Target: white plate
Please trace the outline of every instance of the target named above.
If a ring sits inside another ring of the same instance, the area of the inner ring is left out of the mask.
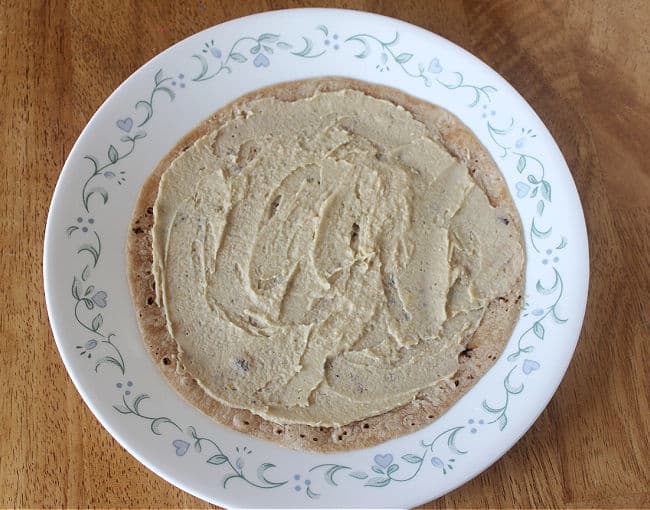
[[[478,474],[505,453],[535,421],[558,386],[574,351],[584,314],[588,282],[587,236],[580,202],[568,168],[554,140],[532,109],[503,78],[476,58],[444,39],[398,20],[360,12],[325,9],[306,9],[263,13],[225,23],[187,38],[148,62],[121,85],[93,116],[69,155],[54,193],[46,230],[44,268],[46,296],[50,319],[61,356],[82,397],[107,430],[136,458],[171,483],[203,499],[225,506],[330,507],[412,507],[444,494]],[[215,110],[246,92],[279,82],[328,75],[345,76],[391,86],[449,109],[468,125],[491,152],[507,182],[523,220],[527,250],[526,304],[503,356],[461,401],[431,425],[414,433],[367,449],[326,455],[294,451],[232,431],[215,423],[174,394],[150,359],[140,339],[126,278],[124,250],[128,223],[140,188],[150,171],[183,135]]]

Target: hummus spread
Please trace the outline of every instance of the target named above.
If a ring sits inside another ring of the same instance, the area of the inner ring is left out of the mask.
[[[468,171],[409,112],[392,103],[352,90],[317,92],[311,97],[288,102],[272,98],[255,99],[180,155],[162,175],[154,208],[153,265],[158,304],[165,310],[168,331],[177,344],[179,364],[212,397],[229,406],[246,409],[276,423],[339,426],[383,413],[412,401],[422,391],[452,377],[458,369],[458,357],[480,323],[488,304],[511,289],[524,264],[519,239],[513,237]]]

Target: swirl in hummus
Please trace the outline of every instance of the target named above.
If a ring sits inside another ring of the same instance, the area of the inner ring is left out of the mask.
[[[230,406],[244,408],[274,422],[336,427],[389,411],[416,398],[419,392],[455,375],[459,354],[478,326],[489,303],[511,289],[525,262],[519,238],[512,235],[469,173],[406,109],[357,91],[317,92],[312,97],[293,101],[264,98],[255,100],[180,155],[163,174],[154,208],[153,259],[158,304],[164,308],[169,332],[178,346],[180,365],[209,395]]]

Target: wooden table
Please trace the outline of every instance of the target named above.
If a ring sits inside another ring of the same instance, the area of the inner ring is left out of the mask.
[[[650,162],[645,153],[650,147],[650,1],[517,1],[340,1],[331,5],[377,12],[412,22],[451,40],[482,58],[514,85],[542,117],[565,154],[582,198],[589,232],[592,270],[589,303],[580,343],[564,381],[548,408],[521,441],[502,459],[476,479],[427,507],[650,507],[650,301]],[[0,176],[2,188],[0,227],[0,507],[203,507],[208,506],[158,478],[123,450],[99,424],[76,392],[58,355],[46,315],[41,271],[43,235],[50,198],[64,160],[84,125],[107,96],[138,67],[164,49],[195,32],[225,20],[265,10],[300,6],[298,1],[80,1],[0,0]]]

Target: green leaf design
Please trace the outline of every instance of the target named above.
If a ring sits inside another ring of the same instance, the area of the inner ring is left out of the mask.
[[[159,417],[152,420],[150,427],[152,432],[156,435],[162,435],[162,432],[160,432],[160,426],[167,423],[172,423],[172,420],[166,417]]]
[[[76,276],[74,276],[73,279],[71,291],[72,295],[77,301],[80,300],[80,284]]]
[[[236,478],[243,478],[243,476],[239,474],[230,474],[225,476],[222,482],[222,485],[225,489],[227,485],[227,484],[231,479]]]
[[[239,53],[235,52],[236,53],[231,53],[230,56],[233,60],[239,63],[243,63],[247,61],[247,58],[243,55]]]
[[[276,465],[271,463],[262,463],[257,469],[257,475],[258,479],[262,481],[271,487],[278,487],[283,485],[287,483],[286,481],[280,482],[275,482],[271,481],[266,477],[265,472],[269,469],[276,467]]]
[[[530,194],[531,199],[532,198],[535,198],[538,192],[538,187],[534,187]]]
[[[265,42],[269,43],[273,43],[277,41],[279,39],[279,35],[270,33],[263,33],[257,39],[258,43]]]
[[[276,45],[277,47],[283,49],[288,49],[292,48],[292,45],[288,43],[281,41],[280,41],[276,43]]]
[[[263,481],[268,482],[268,481],[265,476],[265,471],[270,468],[275,467],[275,465],[270,463],[262,463],[257,469],[257,478]]]
[[[258,44],[254,46],[249,50],[252,55],[258,54],[261,48],[260,44]]]
[[[94,246],[90,244],[82,244],[76,253],[80,254],[86,252],[90,254],[93,260],[93,267],[96,266],[99,259],[100,253],[99,249]]]
[[[384,471],[380,468],[377,466],[372,466],[372,471],[374,471],[376,473],[384,475]]]
[[[95,372],[98,372],[100,367],[103,365],[114,365],[118,368],[124,373],[124,368],[118,360],[112,356],[105,356],[97,360],[97,364],[95,366]]]
[[[389,484],[391,480],[387,477],[373,477],[368,480],[364,485],[366,486],[375,487],[383,487]]]
[[[472,102],[467,105],[471,108],[473,108],[476,106],[480,103],[480,95],[478,91],[479,90],[475,90],[474,98]]]
[[[452,431],[447,440],[448,446],[451,450],[457,454],[462,455],[463,455],[469,452],[468,451],[460,450],[460,449],[456,447],[455,442],[456,436],[463,428],[464,427],[459,427]]]
[[[271,47],[264,45],[263,47],[269,54],[273,54],[273,49]]]
[[[335,465],[328,469],[327,471],[324,475],[324,477],[327,483],[331,485],[336,486],[338,485],[334,479],[334,477],[335,473],[342,469],[350,469],[349,467],[341,465]]]
[[[506,359],[510,362],[514,361],[519,358],[520,355],[522,350],[521,350],[509,355]]]
[[[150,120],[153,115],[153,107],[149,102],[144,100],[139,100],[141,101],[136,102],[135,107],[136,110],[140,108],[145,108],[145,116],[142,122],[139,123],[138,126],[141,126],[145,124]],[[206,64],[206,72],[207,70],[207,62]]]
[[[497,423],[500,430],[501,431],[503,431],[507,425],[508,421],[507,418],[508,417],[504,414],[498,417]]]
[[[526,167],[526,158],[522,155],[520,155],[517,164],[517,171],[521,174]]]
[[[92,330],[96,332],[100,329],[103,323],[103,317],[101,313],[98,313],[93,319],[91,325]]]
[[[320,498],[320,494],[315,492],[310,488],[312,487],[307,487],[306,492],[307,496],[311,499],[316,499]]]
[[[495,414],[499,413],[503,411],[503,408],[501,408],[497,409],[492,407],[488,404],[486,400],[485,399],[482,403],[482,407],[488,412],[494,414]]]
[[[113,408],[118,412],[122,414],[132,414],[131,410],[121,405],[113,405]]]
[[[519,358],[520,354],[520,352],[518,351],[514,353],[509,355],[506,359],[510,362],[514,361]]]
[[[175,92],[174,92],[170,89],[167,87],[158,87],[154,90],[157,92],[158,91],[166,93],[169,97],[172,102],[175,98]]]
[[[531,174],[530,173],[527,177],[527,179],[530,183],[534,184],[538,184],[539,181]]]
[[[154,77],[154,81],[156,86],[160,84],[163,80],[163,70],[161,69],[159,69],[156,73]]]
[[[66,229],[66,234],[67,232],[68,237],[71,237],[72,233],[79,229],[79,227],[75,226],[71,226]]]
[[[94,187],[89,190],[86,196],[86,202],[87,204],[89,200],[92,195],[97,194],[101,195],[101,196],[103,200],[103,204],[106,204],[108,200],[109,196],[109,195],[106,189],[102,187]]]
[[[513,387],[509,381],[509,377],[507,377],[504,381],[504,386],[508,393],[513,394],[518,394],[522,392],[524,388],[523,384],[518,385],[520,386]]]
[[[545,295],[549,295],[553,293],[557,288],[559,284],[560,280],[560,276],[557,270],[554,267],[554,275],[555,277],[554,282],[551,287],[547,288],[541,283],[541,280],[538,280],[536,284],[536,289],[540,294]]]
[[[90,269],[88,265],[86,265],[83,270],[81,275],[81,279],[85,282],[90,274]]]
[[[408,63],[406,62],[410,61],[413,56],[413,54],[409,53],[402,53],[396,57],[395,58],[396,61],[401,64]]]
[[[355,57],[361,59],[365,59],[370,53],[370,45],[362,38],[357,36],[353,36],[348,38],[345,42],[351,41],[355,41],[360,42],[363,46],[363,50],[357,54],[355,54]]]
[[[84,159],[90,160],[93,165],[94,169],[94,173],[98,173],[100,167],[100,163],[99,162],[94,156],[90,155],[86,155],[85,154]]]
[[[533,324],[533,331],[535,335],[539,338],[543,340],[544,338],[545,330],[542,324],[538,321]]]
[[[399,466],[396,464],[392,464],[388,467],[387,471],[387,475],[389,476],[395,472],[399,470]]]
[[[489,121],[487,124],[489,136],[497,146],[501,148],[502,154],[499,156],[505,159],[511,147],[505,145],[499,141],[495,135],[504,135],[511,131],[514,124],[514,118],[511,117],[510,125],[503,128],[495,128]],[[486,95],[488,102],[491,101],[489,94],[486,92],[484,87],[482,88],[470,85],[464,85],[460,84],[454,88],[464,87],[473,90],[474,94],[474,101],[470,106],[472,107],[477,105],[480,100],[480,93],[482,92]]]
[[[555,322],[556,322],[559,324],[567,323],[568,319],[564,319],[559,317],[556,312],[555,309],[555,305],[552,310],[552,316]]]
[[[292,52],[293,55],[304,57],[308,56],[312,49],[312,43],[310,39],[306,37],[303,36],[302,38],[305,44],[305,47],[300,51],[296,52]]]
[[[363,480],[367,479],[368,477],[368,475],[364,472],[355,471],[355,472],[348,473],[348,477],[349,476],[356,479]]]
[[[201,66],[201,70],[197,76],[192,81],[201,81],[208,71],[208,64],[207,60],[201,55],[194,54],[192,57],[198,60]],[[136,103],[136,109],[139,103],[144,101],[139,101],[141,102]],[[148,120],[150,116],[146,119]]]
[[[534,218],[531,227],[531,233],[537,237],[540,238],[544,238],[548,237],[551,233],[552,231],[552,227],[550,227],[546,230],[541,230],[536,226],[535,222]]]
[[[139,407],[141,404],[143,400],[150,398],[148,394],[139,394],[134,400],[132,405],[135,412],[135,413],[139,414]]]
[[[506,135],[511,131],[514,124],[514,120],[512,117],[511,120],[510,125],[504,128],[495,128],[492,124],[488,122],[488,126],[490,130],[497,134],[502,135]],[[463,75],[459,72],[454,73],[460,77],[460,82],[456,88],[463,85]]]
[[[422,462],[423,461],[422,457],[412,454],[406,454],[401,457],[401,458],[407,462],[414,464],[418,464]]]
[[[480,90],[483,91],[488,98],[489,101],[490,99],[489,93],[493,93],[498,91],[499,90],[495,87],[490,85],[487,85],[482,87],[481,86]]]
[[[117,149],[111,144],[109,147],[108,152],[108,158],[110,162],[114,164],[118,161],[119,157]]]
[[[555,289],[555,285],[548,289],[544,287],[540,280],[538,280],[536,284],[536,289],[540,294],[547,295],[552,294]],[[557,284],[557,279],[556,282]]]
[[[206,462],[213,465],[219,465],[223,464],[228,461],[228,459],[225,455],[221,454],[216,454],[209,458]]]
[[[542,180],[541,183],[542,187],[541,190],[541,194],[543,198],[550,202],[551,200],[551,186],[549,182],[545,180]]]
[[[326,26],[322,25],[318,25],[316,28],[321,31],[322,31],[325,36],[328,36],[328,30]]]
[[[537,212],[539,216],[543,215],[545,205],[543,200],[539,200],[537,206]]]
[[[394,37],[391,41],[384,43],[381,44],[386,47],[392,46],[398,42],[399,40],[399,34],[400,33],[396,32]]]
[[[556,247],[556,249],[562,249],[566,247],[567,245],[567,241],[566,237],[562,236],[561,241]]]
[[[87,296],[94,291],[95,288],[94,285],[90,285],[86,290],[84,294],[84,296]]]

